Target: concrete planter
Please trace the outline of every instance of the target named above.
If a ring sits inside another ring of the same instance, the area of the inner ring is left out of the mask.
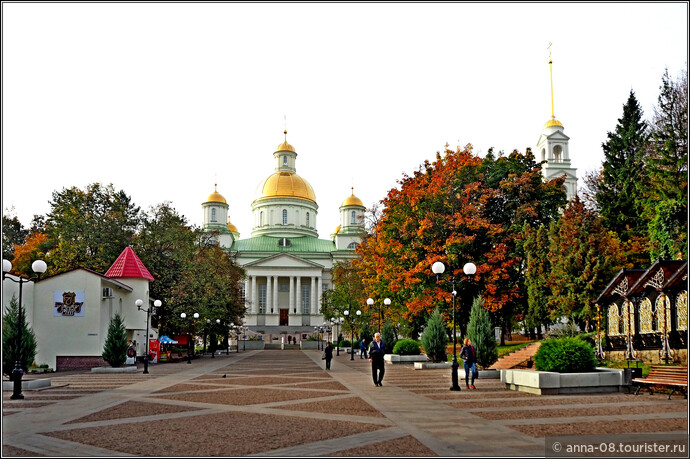
[[[325,348],[325,342],[306,340],[302,340],[304,341],[300,341],[300,348],[303,350],[319,350],[323,348]]]
[[[435,362],[428,361],[424,362],[414,362],[414,370],[421,369],[450,369],[451,367],[451,362]]]
[[[478,379],[500,379],[500,370],[478,370]],[[464,381],[465,377],[465,370],[462,364],[458,369],[458,378]]]
[[[95,367],[91,368],[91,373],[133,373],[138,371],[137,366],[124,366],[122,367]]]
[[[48,387],[52,386],[51,385],[51,379],[34,379],[24,380],[23,378],[21,386],[22,390],[30,390]],[[14,381],[3,381],[3,391],[12,391],[14,388]]]
[[[265,349],[265,341],[261,340],[244,340],[240,342],[240,349],[243,350],[261,350]]]
[[[406,355],[388,354],[384,354],[384,362],[391,364],[414,364],[418,362],[427,362],[427,357],[425,354],[415,355]]]
[[[500,370],[500,379],[508,389],[546,395],[603,392],[617,392],[622,390],[625,385],[623,370],[597,367],[594,372],[572,373],[565,373],[525,370]]]

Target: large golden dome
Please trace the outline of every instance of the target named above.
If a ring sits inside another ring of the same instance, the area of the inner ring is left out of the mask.
[[[229,221],[231,220],[228,220],[227,227],[229,231],[237,233],[239,232],[236,226]]]
[[[274,173],[265,180],[257,189],[256,200],[278,197],[306,199],[316,203],[316,198],[312,187],[307,181],[295,173],[283,171]]]
[[[217,192],[217,189],[214,189],[214,192],[209,195],[206,201],[207,202],[215,202],[220,203],[227,204],[226,200],[221,194]]]

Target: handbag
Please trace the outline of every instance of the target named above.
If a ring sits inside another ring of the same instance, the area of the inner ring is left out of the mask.
[[[321,360],[325,360],[326,358],[326,357],[325,353],[323,353],[321,358],[323,359]]]

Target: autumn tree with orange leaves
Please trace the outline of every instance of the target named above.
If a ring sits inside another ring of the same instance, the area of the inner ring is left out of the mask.
[[[360,258],[354,263],[361,273],[366,292],[374,299],[390,297],[404,318],[412,324],[413,336],[417,334],[432,311],[438,307],[448,323],[452,315],[450,284],[438,283],[431,270],[433,262],[442,261],[447,267],[446,274],[455,276],[458,294],[456,302],[456,320],[463,335],[469,317],[471,297],[481,295],[496,324],[508,329],[513,318],[525,311],[524,260],[519,242],[523,223],[546,224],[558,216],[558,210],[567,203],[562,178],[544,182],[540,167],[529,149],[523,154],[516,151],[507,156],[495,155],[491,149],[484,158],[477,157],[469,144],[465,149],[450,150],[447,146],[443,155],[438,153],[434,162],[425,161],[412,176],[405,175],[399,182],[399,187],[391,190],[382,202],[384,209],[372,233],[358,248]],[[462,267],[469,260],[476,264],[478,270],[471,283],[463,280]]]

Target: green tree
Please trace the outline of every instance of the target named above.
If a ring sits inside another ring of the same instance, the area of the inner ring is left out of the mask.
[[[649,223],[650,252],[652,259],[662,258],[669,259],[673,258],[687,259],[687,227],[688,215],[687,211],[688,187],[687,177],[688,173],[687,132],[688,120],[687,87],[687,69],[684,69],[677,81],[673,81],[666,70],[663,76],[658,101],[651,124],[652,128],[650,148],[646,158],[652,189],[647,199],[646,206],[647,219]]]
[[[117,313],[111,318],[102,355],[103,359],[113,367],[120,367],[126,360],[126,354],[128,347],[126,330],[123,318]]]
[[[548,303],[552,320],[565,315],[588,331],[590,322],[595,316],[592,303],[614,275],[624,264],[623,254],[616,235],[604,228],[601,217],[591,211],[587,211],[577,195],[570,203],[559,220],[551,224],[549,232],[549,248],[548,261],[550,268],[548,275],[548,288],[552,291]]]
[[[8,211],[6,208],[6,214],[3,214],[2,219],[2,253],[3,259],[12,260],[14,256],[14,246],[16,245],[21,246],[30,232],[22,226],[16,215],[12,215],[13,208]]]
[[[245,311],[241,293],[241,286],[245,277],[245,271],[232,260],[225,251],[214,242],[213,234],[200,233],[195,252],[192,258],[184,263],[183,274],[176,285],[172,288],[166,308],[166,320],[158,330],[162,333],[171,333],[175,331],[186,330],[189,325],[188,319],[182,320],[179,315],[183,312],[190,316],[197,311],[200,316],[200,320],[205,324],[206,317],[212,321],[219,319],[226,324],[232,323],[240,324]]]
[[[619,236],[630,263],[641,266],[649,264],[648,243],[646,223],[642,218],[644,211],[644,200],[648,187],[648,181],[644,171],[644,161],[645,151],[649,137],[647,124],[643,119],[643,113],[632,89],[623,108],[623,116],[619,118],[614,132],[607,132],[607,141],[602,144],[604,159],[601,180],[596,198],[606,227],[614,232]]]
[[[551,322],[548,304],[551,294],[551,290],[548,285],[548,279],[551,269],[548,257],[549,251],[549,234],[547,226],[542,223],[536,230],[526,223],[524,230],[524,247],[526,262],[525,283],[527,291],[527,301],[528,305],[527,312],[524,318],[526,328],[530,329],[530,335],[534,334],[533,330],[536,329],[536,337],[542,339],[542,326],[546,326]]]
[[[435,362],[444,362],[447,360],[446,353],[446,347],[448,340],[446,329],[444,325],[443,318],[437,308],[429,317],[421,339],[424,350],[428,358]]]
[[[84,191],[74,187],[57,192],[53,192],[50,211],[46,219],[46,230],[53,244],[51,255],[46,261],[54,274],[80,267],[103,273],[107,270],[125,248],[131,245],[140,221],[140,209],[133,204],[130,197],[122,190],[116,191],[112,184],[104,186],[99,183],[89,184]]]
[[[478,364],[483,368],[487,368],[498,359],[497,345],[488,311],[484,308],[484,300],[480,297],[476,297],[473,302],[467,329],[467,334],[475,348],[477,360]]]
[[[175,311],[170,307],[174,300],[174,292],[176,287],[190,272],[190,260],[194,259],[197,248],[197,241],[199,233],[188,226],[186,219],[166,202],[150,208],[149,212],[143,214],[141,228],[133,243],[134,250],[155,279],[150,285],[150,297],[161,300],[163,305],[152,319],[156,321],[160,331],[165,331],[169,332],[178,331],[177,326],[168,327]],[[178,322],[173,318],[173,325]]]
[[[333,289],[325,291],[322,296],[322,314],[326,319],[342,317],[345,310],[349,311],[352,315],[357,309],[361,310],[365,304],[366,297],[361,277],[358,268],[349,261],[344,261],[335,263],[331,271],[333,282]],[[371,319],[371,314],[365,309],[365,318]],[[347,327],[347,321],[343,324]]]
[[[21,362],[22,371],[27,372],[29,366],[34,360],[37,350],[37,343],[35,335],[33,331],[28,325],[26,319],[26,310],[22,305],[21,309],[22,313],[21,321],[22,339],[20,345],[17,346],[18,337],[17,332],[19,316],[19,302],[14,294],[11,299],[8,307],[3,315],[2,340],[2,357],[3,373],[10,376],[10,380],[12,380],[12,372],[17,361]]]

